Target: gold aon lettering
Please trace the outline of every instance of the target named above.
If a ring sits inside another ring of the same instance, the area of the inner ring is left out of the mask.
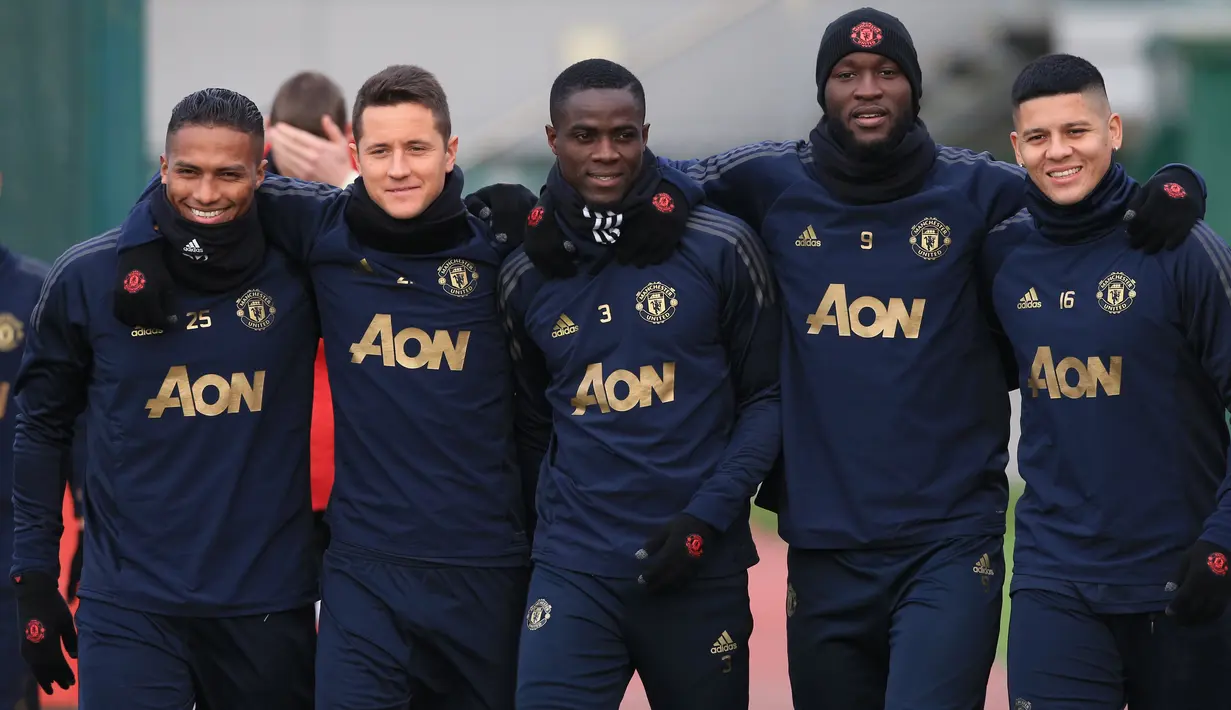
[[[186,366],[173,366],[168,371],[157,396],[148,400],[145,406],[151,419],[161,418],[167,409],[180,409],[183,416],[190,417],[199,413],[205,416],[216,416],[224,413],[233,414],[239,413],[245,404],[250,412],[261,412],[266,371],[256,371],[250,381],[245,373],[233,373],[229,379],[215,374],[202,375],[194,380],[190,379]]]
[[[661,403],[673,402],[675,385],[675,362],[662,364],[661,374],[652,366],[641,366],[639,373],[621,369],[615,370],[605,377],[602,362],[588,365],[575,397],[570,402],[575,407],[573,416],[585,415],[590,406],[598,406],[600,413],[621,412],[628,411],[636,407],[648,407],[652,405],[655,393]]]
[[[849,303],[845,284],[831,284],[826,291],[815,313],[807,317],[808,334],[819,334],[825,326],[835,326],[839,336],[848,337],[852,335],[865,338],[883,337],[895,338],[900,327],[903,337],[910,339],[918,338],[927,299],[914,298],[908,311],[903,298],[890,298],[887,304],[874,297],[862,296]]]
[[[1117,396],[1121,394],[1122,371],[1122,356],[1111,356],[1107,365],[1098,357],[1090,357],[1084,362],[1078,358],[1066,357],[1055,364],[1051,348],[1047,346],[1040,346],[1036,351],[1030,372],[1029,385],[1033,397],[1037,398],[1040,391],[1045,391],[1051,399],[1058,399],[1062,396],[1072,399],[1097,396],[1100,386],[1106,396]]]
[[[384,367],[400,366],[411,369],[426,367],[430,370],[440,370],[443,361],[451,371],[461,371],[464,365],[470,334],[468,330],[459,331],[456,340],[446,331],[438,330],[431,335],[419,328],[409,327],[393,333],[391,314],[375,314],[360,342],[351,345],[352,363],[361,364],[367,356],[379,356]],[[408,352],[408,346],[412,340],[418,344],[413,353]]]

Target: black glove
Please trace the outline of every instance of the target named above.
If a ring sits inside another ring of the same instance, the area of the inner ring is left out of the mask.
[[[542,197],[528,215],[524,241],[524,251],[539,272],[549,279],[568,278],[576,274],[577,268],[575,260],[576,248],[571,242],[565,239],[558,225],[554,212],[554,200],[549,192],[545,191]],[[592,269],[595,274],[604,262],[600,260]]]
[[[117,269],[115,294],[113,308],[116,318],[127,326],[164,329],[177,321],[172,294],[173,281],[163,259],[164,239],[158,239],[120,252]]]
[[[75,684],[75,677],[65,658],[61,643],[70,657],[77,658],[77,635],[72,615],[64,599],[58,590],[56,580],[46,573],[28,572],[14,578],[19,621],[22,629],[21,653],[41,688],[50,695],[54,683],[66,690]]]
[[[67,601],[70,605],[77,597],[77,589],[80,582],[83,564],[84,550],[84,527],[78,532],[76,549],[71,563],[67,589]]]
[[[638,269],[663,263],[678,249],[692,213],[687,197],[682,191],[667,180],[661,180],[658,187],[660,191],[651,201],[652,208],[645,208],[645,217],[641,218],[635,228],[626,229],[612,247],[619,263],[632,265]]]
[[[637,580],[646,586],[651,593],[669,591],[681,587],[693,578],[704,559],[705,545],[713,542],[717,533],[711,526],[688,514],[682,514],[677,516],[646,542],[644,548],[636,553],[637,558],[648,562],[643,574]]]
[[[1205,216],[1206,202],[1196,175],[1186,169],[1174,167],[1157,172],[1146,184],[1137,187],[1125,215],[1131,246],[1148,254],[1156,253],[1162,249],[1174,249],[1184,242],[1196,222]]]
[[[521,244],[524,239],[528,215],[538,201],[538,197],[525,187],[518,184],[499,183],[484,187],[464,198],[466,209],[473,215],[486,222],[492,230],[497,241],[514,247]]]
[[[1178,573],[1179,587],[1166,612],[1182,625],[1202,624],[1216,620],[1222,616],[1231,600],[1231,564],[1228,560],[1229,554],[1227,550],[1205,540],[1198,540],[1187,552]]]

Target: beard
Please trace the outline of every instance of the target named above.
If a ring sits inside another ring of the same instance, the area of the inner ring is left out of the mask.
[[[869,142],[859,141],[849,127],[843,122],[826,118],[826,122],[836,143],[851,159],[861,162],[878,162],[889,158],[915,123],[915,119],[904,114],[896,117],[888,135],[882,139]]]

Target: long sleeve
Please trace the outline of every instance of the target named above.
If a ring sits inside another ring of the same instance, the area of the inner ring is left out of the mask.
[[[806,144],[802,141],[780,142],[766,141],[738,147],[726,152],[701,159],[681,160],[659,159],[661,163],[681,171],[703,188],[710,204],[746,222],[758,232],[769,209],[781,193],[778,176],[792,176],[791,172],[783,173],[779,166],[779,161],[796,160]]]
[[[513,361],[515,382],[515,428],[514,433],[519,467],[521,471],[523,496],[527,510],[527,532],[532,533],[536,521],[535,498],[539,473],[552,436],[552,412],[546,393],[549,382],[549,375],[543,354],[529,336],[524,327],[526,292],[519,284],[533,267],[524,252],[517,252],[504,263],[500,274],[499,303]]]
[[[732,222],[727,226],[734,238],[734,248],[728,252],[722,275],[724,301],[721,314],[722,330],[728,354],[729,369],[736,400],[736,419],[721,463],[694,495],[684,511],[719,530],[726,530],[736,521],[776,460],[781,447],[779,364],[781,318],[767,256],[759,240],[746,226]]]
[[[59,543],[63,531],[62,508],[66,477],[66,462],[71,461],[78,415],[85,409],[92,357],[83,324],[73,318],[74,304],[80,302],[79,287],[65,267],[71,264],[74,253],[71,249],[53,266],[33,315],[15,393],[18,410],[14,443],[13,501],[15,525],[12,575],[38,570],[54,576],[59,575]]]
[[[993,305],[992,290],[995,279],[1007,255],[1020,244],[1031,228],[1032,218],[1025,208],[991,228],[981,245],[977,270],[980,302],[986,315],[991,336],[998,350],[1004,372],[1007,391],[1012,392],[1020,387],[1015,354]]]
[[[1180,269],[1175,282],[1181,290],[1181,301],[1187,322],[1189,340],[1199,355],[1206,373],[1216,385],[1224,407],[1231,407],[1231,330],[1226,327],[1231,321],[1231,248],[1203,222],[1198,222],[1188,240],[1199,242],[1180,257]],[[1201,538],[1225,548],[1231,548],[1231,452],[1228,453],[1228,474],[1218,491],[1218,500],[1216,510],[1207,518]]]

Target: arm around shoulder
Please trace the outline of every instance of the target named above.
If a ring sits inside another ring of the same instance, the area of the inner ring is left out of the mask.
[[[969,196],[985,217],[986,229],[990,230],[1024,208],[1027,175],[1025,169],[1015,164],[997,160],[989,152],[976,152],[968,149],[949,146],[940,146],[937,155],[937,162],[947,166],[957,174],[958,189]]]
[[[258,213],[265,236],[297,260],[307,261],[318,237],[336,219],[340,217],[346,191],[324,183],[308,182],[275,174],[268,174],[255,193]]]
[[[797,165],[803,160],[812,160],[805,141],[777,142],[767,141],[742,146],[720,154],[700,159],[673,161],[660,158],[660,162],[678,169],[704,189],[707,200],[717,207],[759,228],[769,208],[785,188],[785,183],[793,182],[799,176],[789,168],[792,161]]]

